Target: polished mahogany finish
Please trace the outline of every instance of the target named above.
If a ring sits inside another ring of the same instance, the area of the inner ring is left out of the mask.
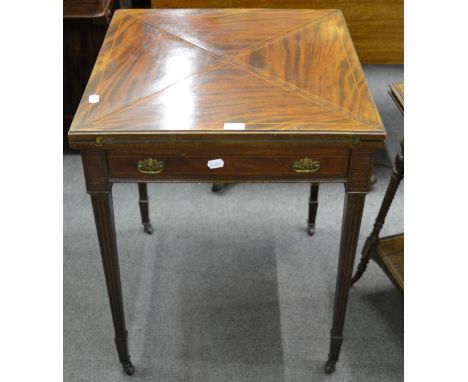
[[[317,178],[345,178],[348,172],[349,154],[350,150],[344,149],[317,148],[300,151],[293,145],[294,151],[284,147],[277,150],[270,149],[267,154],[261,149],[261,145],[250,146],[254,151],[250,150],[246,153],[245,146],[241,143],[228,145],[219,143],[216,148],[211,144],[198,145],[178,143],[178,144],[166,144],[161,149],[157,144],[152,151],[133,153],[123,153],[119,151],[109,151],[107,159],[110,178],[134,178],[164,181],[172,180],[201,181],[207,181],[219,179],[233,181],[258,181],[263,178],[267,180],[283,180],[306,181]],[[143,174],[135,164],[147,158],[153,158],[164,162],[164,169],[159,174]],[[320,168],[313,172],[296,172],[293,168],[293,162],[309,156],[320,163]],[[223,168],[212,169],[208,168],[208,161],[214,158],[223,158],[224,164]],[[177,150],[184,152],[182,157]],[[266,156],[270,160],[265,160]]]
[[[337,279],[331,343],[326,372],[333,371],[340,352],[346,307],[365,197],[369,189],[373,165],[373,153],[384,145],[385,132],[371,95],[341,12],[336,10],[198,10],[120,10],[115,14],[69,133],[71,147],[81,149],[87,189],[92,198],[116,334],[117,349],[125,372],[132,375],[133,369],[128,352],[120,279],[118,275],[118,255],[112,211],[111,185],[116,182],[140,182],[140,202],[143,224],[149,225],[146,183],[192,181],[224,183],[245,181],[252,182],[341,182],[347,185]],[[309,223],[313,222],[315,213],[312,205]]]
[[[334,10],[118,10],[115,15],[71,128],[69,137],[72,147],[81,148],[101,136],[104,146],[117,138],[140,140],[155,139],[169,133],[180,137],[211,132],[222,132],[226,135],[249,135],[245,133],[275,131],[275,134],[298,132],[308,135],[331,133],[335,136],[358,136],[373,140],[383,140],[384,129],[369,91],[342,14]],[[241,132],[224,130],[224,123],[245,123],[245,130]],[[99,103],[89,103],[90,95],[99,95]]]

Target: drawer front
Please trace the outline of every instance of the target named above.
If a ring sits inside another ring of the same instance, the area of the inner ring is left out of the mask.
[[[345,149],[319,149],[297,154],[265,153],[260,155],[250,154],[238,154],[218,152],[214,155],[179,152],[175,154],[150,152],[144,153],[127,153],[109,152],[107,156],[108,161],[109,175],[113,178],[137,178],[156,181],[161,180],[177,180],[210,181],[223,180],[227,181],[246,180],[295,180],[321,178],[335,178],[346,177],[348,169],[349,150]]]

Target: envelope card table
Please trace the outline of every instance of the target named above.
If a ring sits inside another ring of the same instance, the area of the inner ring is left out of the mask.
[[[370,92],[341,11],[337,10],[200,9],[119,10],[115,13],[70,130],[69,139],[71,147],[81,150],[87,191],[91,197],[115,332],[115,341],[120,361],[128,374],[135,372],[130,360],[119,269],[111,190],[113,182],[139,182],[143,222],[149,225],[145,188],[147,182],[201,182],[218,183],[241,182],[342,182],[346,187],[329,354],[325,367],[327,374],[334,370],[341,349],[346,308],[365,197],[369,189],[374,152],[383,146],[385,131]]]

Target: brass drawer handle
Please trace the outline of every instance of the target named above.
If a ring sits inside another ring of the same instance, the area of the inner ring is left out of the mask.
[[[297,161],[294,161],[292,165],[292,169],[296,172],[303,173],[310,173],[318,171],[320,168],[320,162],[316,160],[313,160],[308,158],[304,158]]]
[[[164,162],[157,159],[147,158],[145,159],[137,162],[137,165],[138,171],[144,174],[156,174],[160,173],[164,170],[164,166],[165,166]]]

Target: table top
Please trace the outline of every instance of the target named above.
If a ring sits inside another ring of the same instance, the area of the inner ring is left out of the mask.
[[[76,145],[99,137],[105,138],[126,137],[152,138],[167,134],[188,135],[211,134],[291,134],[353,136],[366,140],[384,140],[385,131],[370,92],[341,10],[217,9],[154,9],[150,10],[119,10],[115,13],[91,76],[69,132],[69,139]]]

